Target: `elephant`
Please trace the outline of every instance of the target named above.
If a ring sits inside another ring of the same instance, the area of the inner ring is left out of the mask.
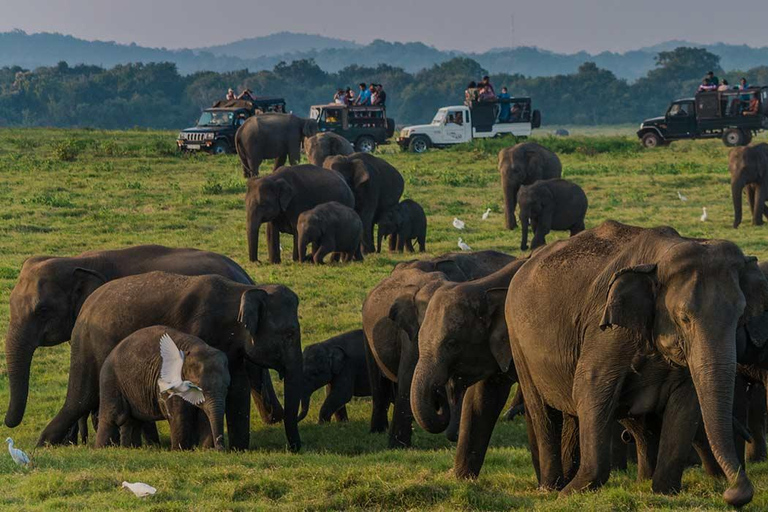
[[[247,236],[250,262],[258,261],[258,251],[259,231],[262,223],[268,222],[266,231],[269,261],[276,264],[281,262],[279,233],[291,233],[294,239],[293,260],[299,261],[299,247],[297,226],[299,214],[320,204],[335,201],[345,206],[355,207],[354,195],[345,181],[339,174],[311,165],[306,164],[281,168],[269,175],[262,178],[253,178],[249,180],[245,199],[247,219]]]
[[[584,220],[588,206],[588,200],[582,188],[570,181],[557,178],[540,180],[530,185],[520,187],[517,198],[520,209],[520,217],[523,231],[522,235],[521,250],[526,251],[528,247],[528,228],[530,222],[534,235],[531,247],[532,251],[546,243],[545,237],[552,230],[569,230],[571,237],[585,229]]]
[[[502,252],[491,250],[469,252],[451,252],[429,259],[404,261],[396,264],[394,270],[418,269],[424,272],[442,272],[451,281],[462,282],[484,277],[495,272],[516,258]]]
[[[259,175],[259,167],[264,159],[275,159],[273,171],[285,165],[287,158],[291,165],[297,165],[300,160],[301,149],[306,139],[315,136],[318,132],[318,125],[315,120],[301,118],[287,113],[265,113],[248,118],[235,134],[235,146],[242,165],[244,178],[251,178]]]
[[[322,132],[306,139],[304,143],[304,149],[309,163],[318,167],[322,167],[326,158],[331,156],[340,155],[350,155],[355,152],[353,145],[343,137],[333,132]]]
[[[357,152],[347,156],[333,156],[326,159],[324,163],[324,167],[338,172],[342,175],[354,192],[355,208],[363,223],[363,251],[370,254],[375,250],[373,234],[373,227],[383,213],[390,208],[398,204],[404,190],[404,180],[401,174],[385,160],[369,154]]]
[[[384,212],[378,221],[377,252],[381,252],[381,239],[386,236],[390,237],[389,247],[391,252],[396,249],[402,253],[405,247],[410,252],[414,252],[412,240],[417,240],[419,247],[419,252],[424,252],[427,227],[427,218],[421,205],[413,200],[407,199]]]
[[[37,347],[55,346],[70,340],[75,321],[84,302],[90,294],[105,283],[124,277],[157,270],[187,275],[217,274],[243,284],[254,284],[247,273],[230,258],[216,253],[186,248],[171,248],[158,245],[141,245],[115,250],[89,251],[73,257],[34,256],[26,260],[22,266],[18,280],[10,295],[10,320],[5,345],[10,391],[10,403],[5,416],[5,425],[11,428],[18,426],[22,420],[28,398],[31,360]],[[275,423],[282,420],[283,411],[274,391],[269,371],[248,363],[247,368],[251,381],[253,398],[265,423]]]
[[[734,220],[733,227],[737,229],[742,220],[742,191],[746,187],[752,218],[753,225],[762,225],[764,216],[768,217],[768,207],[764,204],[768,198],[768,144],[762,143],[757,145],[733,148],[729,155],[729,170],[731,178],[731,189],[734,212]]]
[[[306,347],[303,354],[304,384],[301,412],[299,416],[299,422],[307,415],[312,393],[326,385],[326,398],[319,412],[319,423],[328,423],[334,415],[338,421],[348,421],[346,406],[353,396],[362,397],[371,396],[371,387],[367,369],[365,352],[366,342],[363,330],[354,330]]]
[[[532,449],[538,453],[541,486],[555,490],[565,483],[561,460],[561,436],[556,415],[561,413],[578,421],[578,441],[581,461],[577,473],[560,491],[564,494],[601,486],[610,476],[611,422],[660,411],[663,420],[658,452],[664,454],[654,471],[652,487],[655,492],[674,492],[680,489],[682,470],[701,419],[716,459],[731,486],[724,493],[725,502],[736,507],[750,502],[755,491],[738,459],[734,442],[732,409],[737,357],[736,326],[762,314],[768,307],[768,283],[755,262],[730,241],[686,239],[669,227],[646,229],[608,221],[595,228],[538,249],[513,277],[505,303],[505,314],[515,367],[523,391]]]
[[[509,148],[502,149],[498,155],[498,167],[501,177],[501,183],[504,196],[505,222],[506,229],[515,229],[517,225],[515,217],[516,202],[519,189],[523,185],[530,185],[539,180],[561,177],[562,171],[561,162],[555,153],[544,147],[534,142],[523,142]]]
[[[118,343],[136,330],[153,325],[164,325],[200,338],[227,355],[231,382],[226,401],[226,416],[230,447],[240,450],[249,449],[250,417],[247,375],[243,364],[247,360],[266,368],[274,368],[285,380],[284,426],[289,447],[296,451],[302,446],[296,422],[302,389],[302,361],[298,312],[298,296],[287,287],[280,285],[250,285],[238,283],[216,275],[186,276],[162,272],[150,272],[109,282],[98,289],[85,301],[72,333],[69,380],[65,404],[41,434],[38,445],[61,444],[72,423],[99,405],[98,378],[103,362]]]
[[[480,278],[483,270],[495,271],[494,264],[506,265],[515,259],[511,255],[501,259],[495,251],[461,254],[461,262],[466,272],[458,266],[458,262],[444,256],[436,257],[432,263],[438,270],[434,271],[413,267],[397,267],[369,293],[363,304],[362,313],[363,328],[373,360],[384,377],[397,384],[393,420],[390,426],[388,445],[392,448],[407,447],[411,445],[412,419],[410,396],[412,376],[418,360],[418,334],[424,312],[433,293],[441,286],[450,283],[448,273],[461,281],[467,280],[467,273]],[[452,385],[447,388],[451,394],[450,401],[453,408],[452,423],[446,434],[449,439],[455,438],[457,432],[462,389]],[[372,387],[372,395],[377,419],[382,415],[386,417],[388,403],[378,395],[375,378]],[[368,372],[374,375],[375,369],[371,368]]]
[[[357,213],[351,208],[334,201],[317,206],[300,214],[298,218],[297,228],[299,247],[299,261],[311,260],[316,264],[322,264],[325,256],[332,252],[337,261],[342,255],[344,262],[363,260],[361,249],[362,223]],[[310,257],[306,256],[308,244],[313,244],[313,251]]]
[[[151,326],[136,331],[120,342],[105,359],[99,377],[99,424],[95,448],[107,447],[115,437],[118,428],[141,421],[157,421],[165,419],[170,423],[171,449],[191,449],[198,441],[197,422],[188,420],[195,417],[198,410],[202,412],[206,421],[204,430],[209,433],[216,450],[224,450],[223,426],[227,393],[230,383],[230,375],[226,355],[198,338],[165,326]],[[184,355],[181,371],[183,378],[201,388],[204,402],[193,405],[180,397],[161,392],[158,383],[164,363],[161,358],[160,339],[165,334],[169,335],[175,345]],[[130,436],[126,436],[121,439],[121,445],[127,447],[132,445]]]
[[[514,368],[505,319],[504,306],[510,281],[526,260],[515,260],[491,275],[470,282],[445,284],[435,291],[426,307],[422,324],[418,335],[418,359],[412,380],[410,398],[413,415],[420,426],[430,433],[440,433],[448,427],[451,413],[444,390],[449,380],[457,381],[466,389],[459,429],[459,437],[453,472],[457,478],[476,478],[482,466],[492,432],[517,377]]]

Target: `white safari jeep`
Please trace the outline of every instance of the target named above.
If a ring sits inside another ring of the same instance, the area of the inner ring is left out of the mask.
[[[484,102],[473,102],[470,106],[460,105],[440,108],[430,124],[409,126],[401,129],[398,143],[402,149],[421,154],[431,147],[440,148],[471,141],[475,138],[489,138],[509,134],[518,137],[528,137],[533,129],[540,127],[541,117],[539,110],[531,110],[531,98],[513,98]]]

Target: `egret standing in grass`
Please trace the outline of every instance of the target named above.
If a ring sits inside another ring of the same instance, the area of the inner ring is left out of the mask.
[[[144,483],[140,482],[130,483],[126,481],[122,481],[122,487],[130,490],[136,497],[143,498],[147,496],[153,495],[157,492],[156,488]]]
[[[483,213],[482,218],[482,220],[487,220],[491,212],[491,208],[489,208]]]
[[[182,369],[184,361],[184,353],[180,351],[173,341],[167,333],[161,337],[160,344],[160,350],[162,362],[158,384],[161,393],[168,393],[171,397],[177,395],[194,405],[198,405],[205,400],[202,389],[195,384],[189,381],[182,380]]]
[[[472,250],[470,246],[463,241],[461,237],[459,237],[458,240],[458,247],[463,251],[470,251]]]
[[[26,466],[30,464],[30,460],[26,453],[21,450],[14,447],[14,442],[9,436],[6,441],[10,455],[15,463],[20,466]]]
[[[706,207],[702,207],[702,210],[703,212],[700,218],[700,219],[702,222],[706,222],[708,219],[707,209]]]
[[[679,199],[684,202],[687,201],[687,197],[683,195],[680,191],[677,191],[677,194]]]
[[[453,220],[453,225],[456,229],[463,230],[465,227],[465,223],[459,219],[455,217]]]

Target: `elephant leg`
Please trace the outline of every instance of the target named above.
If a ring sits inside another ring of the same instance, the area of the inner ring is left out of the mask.
[[[466,391],[466,386],[462,383],[454,379],[450,379],[445,387],[450,411],[450,420],[447,428],[445,431],[445,435],[448,440],[452,442],[458,442],[460,423],[463,407],[463,402]]]
[[[493,430],[508,398],[513,382],[507,375],[494,375],[469,387],[464,396],[457,448],[454,465],[454,475],[459,478],[476,478],[481,470]]]
[[[389,237],[388,244],[388,248],[389,252],[395,252],[397,249],[398,243],[398,239],[399,237],[397,233],[392,233]]]
[[[326,386],[326,398],[320,409],[319,419],[319,423],[326,423],[331,421],[331,417],[339,411],[344,410],[342,416],[346,418],[346,413],[345,404],[351,400],[353,395],[353,384],[351,380],[342,375],[331,384]],[[346,421],[341,419],[338,421]]]
[[[768,199],[766,196],[767,191],[765,186],[759,185],[758,184],[755,199],[755,207],[753,211],[753,225],[763,225],[763,208],[760,206],[765,204],[766,199]]]
[[[366,339],[364,346],[366,363],[372,399],[372,408],[370,426],[370,433],[379,433],[386,432],[388,428],[388,413],[391,400],[391,395],[392,383],[383,376],[371,351],[368,341]]]
[[[504,196],[505,227],[508,229],[515,229],[517,226],[515,215],[516,206],[516,199],[519,187],[518,184],[507,183],[502,175],[502,185]]]
[[[425,245],[426,247],[425,240],[425,235],[420,235],[417,237],[417,241],[419,246],[419,252],[425,252]]]
[[[288,159],[290,163],[291,166],[300,164],[301,154],[300,147],[301,149],[301,143],[299,143],[298,148],[289,152],[288,155]]]
[[[231,379],[226,400],[226,420],[230,443],[231,448],[238,450],[248,450],[250,443],[250,387],[244,365],[230,362],[230,373]]]
[[[120,446],[124,448],[136,448],[141,447],[141,422],[133,418],[128,418],[120,427],[119,431],[120,433]]]
[[[701,414],[696,393],[692,383],[688,382],[679,387],[671,394],[664,411],[659,442],[659,455],[652,481],[652,488],[654,492],[667,494],[679,492],[682,486],[682,475],[688,459],[692,442],[701,421]]]
[[[616,470],[625,471],[627,468],[627,455],[628,449],[627,444],[623,441],[622,436],[625,427],[619,422],[615,422],[612,427],[611,442],[611,469]]]
[[[267,245],[270,263],[277,264],[281,263],[280,244],[280,236],[279,229],[271,222],[267,222],[266,229]]]
[[[725,475],[713,453],[706,434],[703,424],[700,424],[695,434],[693,442],[693,446],[699,457],[703,468],[706,474],[715,478],[723,478]]]
[[[407,251],[412,253],[416,251],[415,250],[411,239],[409,237],[405,242],[406,249]]]
[[[754,214],[756,206],[756,187],[752,184],[745,186],[746,190],[750,213]]]
[[[360,213],[361,220],[363,225],[363,237],[362,244],[364,253],[371,253],[375,252],[375,248],[373,235],[373,231],[375,210],[372,207],[358,213]]]
[[[397,252],[402,253],[403,253],[406,245],[407,240],[405,236],[401,234],[398,234],[397,241]]]
[[[80,418],[78,422],[78,427],[80,439],[82,445],[87,445],[89,431],[88,433],[88,415]]]
[[[284,166],[288,158],[288,156],[286,153],[282,154],[276,158],[274,163],[273,170],[276,170],[281,167]]]
[[[512,421],[517,415],[521,415],[525,413],[524,406],[522,391],[521,387],[518,384],[516,392],[512,400],[510,407],[506,412],[503,417],[505,421]]]
[[[528,439],[529,448],[531,455],[531,460],[539,486],[543,488],[541,477],[540,462],[539,445],[532,422],[529,418],[526,418],[526,428]]]
[[[749,395],[749,383],[742,375],[737,374],[735,381],[733,397],[733,417],[742,425],[748,425]],[[746,441],[742,435],[734,432],[734,443],[736,447],[737,456],[742,467],[745,467],[745,453]]]
[[[199,433],[201,428],[201,415],[205,420],[205,415],[200,413],[199,409],[185,402],[181,399],[177,397],[173,397],[167,402],[171,447],[172,450],[189,450],[195,447],[198,443],[200,439]]]
[[[583,220],[580,221],[570,228],[570,236],[573,236],[585,230],[585,225]]]
[[[332,252],[332,248],[325,245],[320,245],[320,246],[313,256],[313,262],[318,265],[322,264],[324,263],[324,259],[328,254]]]
[[[95,448],[101,448],[119,443],[119,421],[127,414],[126,405],[120,392],[111,386],[106,386],[100,399],[98,428],[96,430]]]
[[[651,414],[638,418],[626,418],[620,421],[628,431],[622,435],[630,435],[634,441],[637,464],[637,481],[650,480],[653,476],[657,461],[659,438],[658,436],[661,429],[660,420],[656,415]]]
[[[245,361],[245,367],[251,388],[251,396],[262,420],[266,424],[275,424],[281,422],[284,416],[284,411],[276,395],[269,370],[253,363],[249,361]]]
[[[144,440],[148,445],[153,446],[159,446],[160,442],[158,430],[155,422],[150,421],[148,422],[142,422],[140,431],[143,436]]]
[[[750,388],[750,399],[748,417],[748,427],[753,437],[753,441],[747,444],[746,458],[750,462],[760,462],[766,460],[768,456],[766,449],[766,415],[768,412],[766,406],[766,387],[762,384],[752,384]]]
[[[410,393],[413,376],[418,359],[418,347],[416,342],[404,336],[407,342],[402,343],[398,373],[397,389],[392,422],[389,433],[389,448],[403,448],[411,446],[413,414],[410,403]]]
[[[564,413],[563,416],[563,423],[561,441],[561,458],[563,470],[563,483],[567,484],[573,479],[578,471],[580,463],[579,440],[579,427],[578,418]]]
[[[299,250],[299,241],[298,232],[294,232],[293,237],[293,241],[292,258],[294,262],[298,262],[300,261]]]

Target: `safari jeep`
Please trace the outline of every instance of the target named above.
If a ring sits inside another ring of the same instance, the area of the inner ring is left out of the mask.
[[[245,121],[249,117],[258,113],[269,112],[285,112],[285,102],[283,98],[269,97],[257,97],[252,100],[224,100],[216,102],[212,107],[204,110],[197,122],[195,127],[185,129],[178,134],[177,145],[180,151],[204,151],[216,154],[235,153],[234,137],[237,130]]]
[[[309,118],[317,120],[319,132],[333,132],[343,137],[353,144],[356,151],[369,153],[374,151],[377,145],[386,144],[388,139],[394,135],[395,120],[386,117],[386,108],[382,105],[352,105],[331,104],[311,106]]]
[[[641,124],[637,134],[645,148],[652,148],[668,144],[675,140],[713,138],[721,138],[726,146],[739,146],[748,145],[755,134],[768,127],[768,87],[753,87],[742,90],[732,89],[721,91],[698,92],[694,98],[677,100],[672,103],[664,116],[645,120]]]
[[[541,127],[541,112],[531,109],[531,98],[519,97],[485,102],[473,102],[469,105],[443,107],[438,111],[430,124],[409,126],[401,129],[398,143],[402,149],[421,154],[431,147],[442,148],[457,144],[468,142],[476,138],[489,138],[507,135],[522,138],[529,137],[533,129]],[[504,105],[509,108],[509,114],[504,120],[499,120]]]

